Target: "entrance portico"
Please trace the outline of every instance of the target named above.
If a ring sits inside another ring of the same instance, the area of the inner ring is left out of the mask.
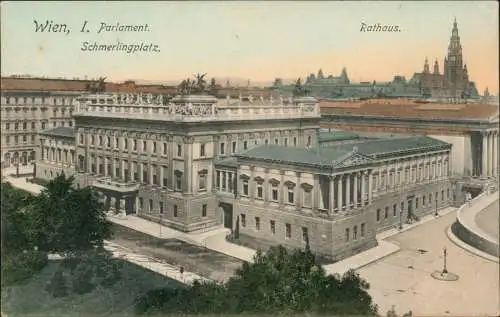
[[[109,178],[97,179],[93,184],[93,187],[99,191],[104,201],[104,207],[106,211],[112,211],[116,214],[123,213],[123,211],[126,215],[135,213],[135,202],[139,187],[137,184],[129,183],[124,183],[110,180]]]
[[[481,178],[497,178],[499,162],[498,159],[499,129],[489,129],[481,132],[482,140],[482,146],[481,151],[482,157]]]

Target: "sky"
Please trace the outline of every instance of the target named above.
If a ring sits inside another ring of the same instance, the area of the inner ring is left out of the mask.
[[[253,1],[239,2],[23,2],[1,2],[1,75],[26,74],[38,76],[76,78],[96,78],[105,75],[109,80],[144,79],[154,81],[181,80],[199,72],[206,73],[208,77],[249,79],[253,82],[271,81],[276,77],[291,79],[305,76],[321,68],[325,74],[339,75],[345,66],[351,81],[389,81],[396,75],[404,75],[408,79],[416,72],[422,71],[426,56],[432,65],[437,58],[442,72],[454,18],[457,19],[464,57],[471,79],[475,81],[481,94],[487,86],[492,93],[498,94],[499,61],[498,3],[494,1],[396,2],[336,2],[283,2]],[[130,45],[157,45],[159,52],[137,52],[129,54],[122,51],[82,51],[83,42],[111,45],[119,43]],[[148,32],[97,32],[103,22],[108,25],[148,25]],[[66,24],[69,32],[35,32],[35,21],[45,24],[47,20],[57,24]],[[362,24],[399,25],[401,32],[361,32]],[[80,32],[86,20],[88,32]]]

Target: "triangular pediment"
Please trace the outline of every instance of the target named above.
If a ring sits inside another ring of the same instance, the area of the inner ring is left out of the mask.
[[[357,152],[352,152],[347,155],[335,162],[334,161],[334,166],[339,168],[346,167],[361,165],[369,164],[369,163],[373,162],[373,159]]]

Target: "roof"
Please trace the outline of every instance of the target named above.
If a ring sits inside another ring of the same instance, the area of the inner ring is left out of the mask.
[[[75,136],[75,132],[74,128],[70,127],[56,127],[56,128],[44,130],[39,133],[41,135],[57,137],[72,138],[76,137]]]
[[[55,78],[35,78],[31,77],[27,78],[11,77],[2,77],[0,86],[2,87],[2,92],[7,91],[55,91],[78,92],[86,92],[86,84],[95,82],[91,80],[53,79]],[[173,94],[177,91],[176,87],[157,85],[138,85],[133,82],[128,81],[123,83],[105,82],[105,88],[106,92],[139,93],[169,93]]]
[[[232,168],[237,168],[237,161],[236,157],[227,157],[223,158],[216,158],[214,161],[214,165],[220,166],[224,166]]]
[[[372,162],[378,159],[435,150],[451,148],[451,144],[432,138],[425,136],[401,136],[371,140],[365,140],[361,142],[353,144],[347,144],[323,148],[319,147],[306,149],[293,147],[287,147],[276,145],[264,145],[256,147],[235,155],[235,157],[244,159],[261,160],[276,163],[282,163],[294,165],[300,165],[312,167],[333,168],[338,168],[353,165],[358,165]]]
[[[320,102],[321,115],[356,116],[363,116],[400,119],[416,119],[457,120],[470,119],[488,120],[498,115],[499,111],[498,106],[486,104],[477,104],[479,103],[466,104],[426,103],[408,100],[375,100],[356,101],[350,102],[340,102],[324,101]]]
[[[337,141],[350,140],[359,139],[359,135],[356,133],[349,131],[334,131],[330,132],[319,132],[318,135],[319,142]]]

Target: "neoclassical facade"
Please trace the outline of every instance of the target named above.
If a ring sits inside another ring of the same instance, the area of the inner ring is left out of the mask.
[[[177,96],[165,104],[160,97],[103,94],[81,96],[74,115],[75,127],[52,129],[41,134],[40,158],[36,167],[36,177],[50,179],[62,171],[75,177],[77,186],[92,186],[100,192],[107,209],[117,213],[136,214],[183,231],[193,231],[223,225],[233,230],[237,237],[249,240],[258,245],[283,244],[290,247],[301,247],[308,242],[314,252],[337,260],[376,245],[375,233],[415,219],[449,205],[453,198],[450,180],[450,144],[424,136],[358,138],[351,133],[319,132],[320,115],[317,101],[310,97],[298,98],[284,105],[282,100],[260,100],[251,104],[218,100],[209,96]]]
[[[26,165],[35,161],[35,154],[38,143],[37,137],[38,133],[46,129],[58,127],[70,127],[73,125],[72,114],[75,102],[76,95],[69,93],[43,93],[21,92],[2,92],[0,107],[0,122],[2,134],[1,139],[1,151],[2,167],[8,167],[15,164]]]

